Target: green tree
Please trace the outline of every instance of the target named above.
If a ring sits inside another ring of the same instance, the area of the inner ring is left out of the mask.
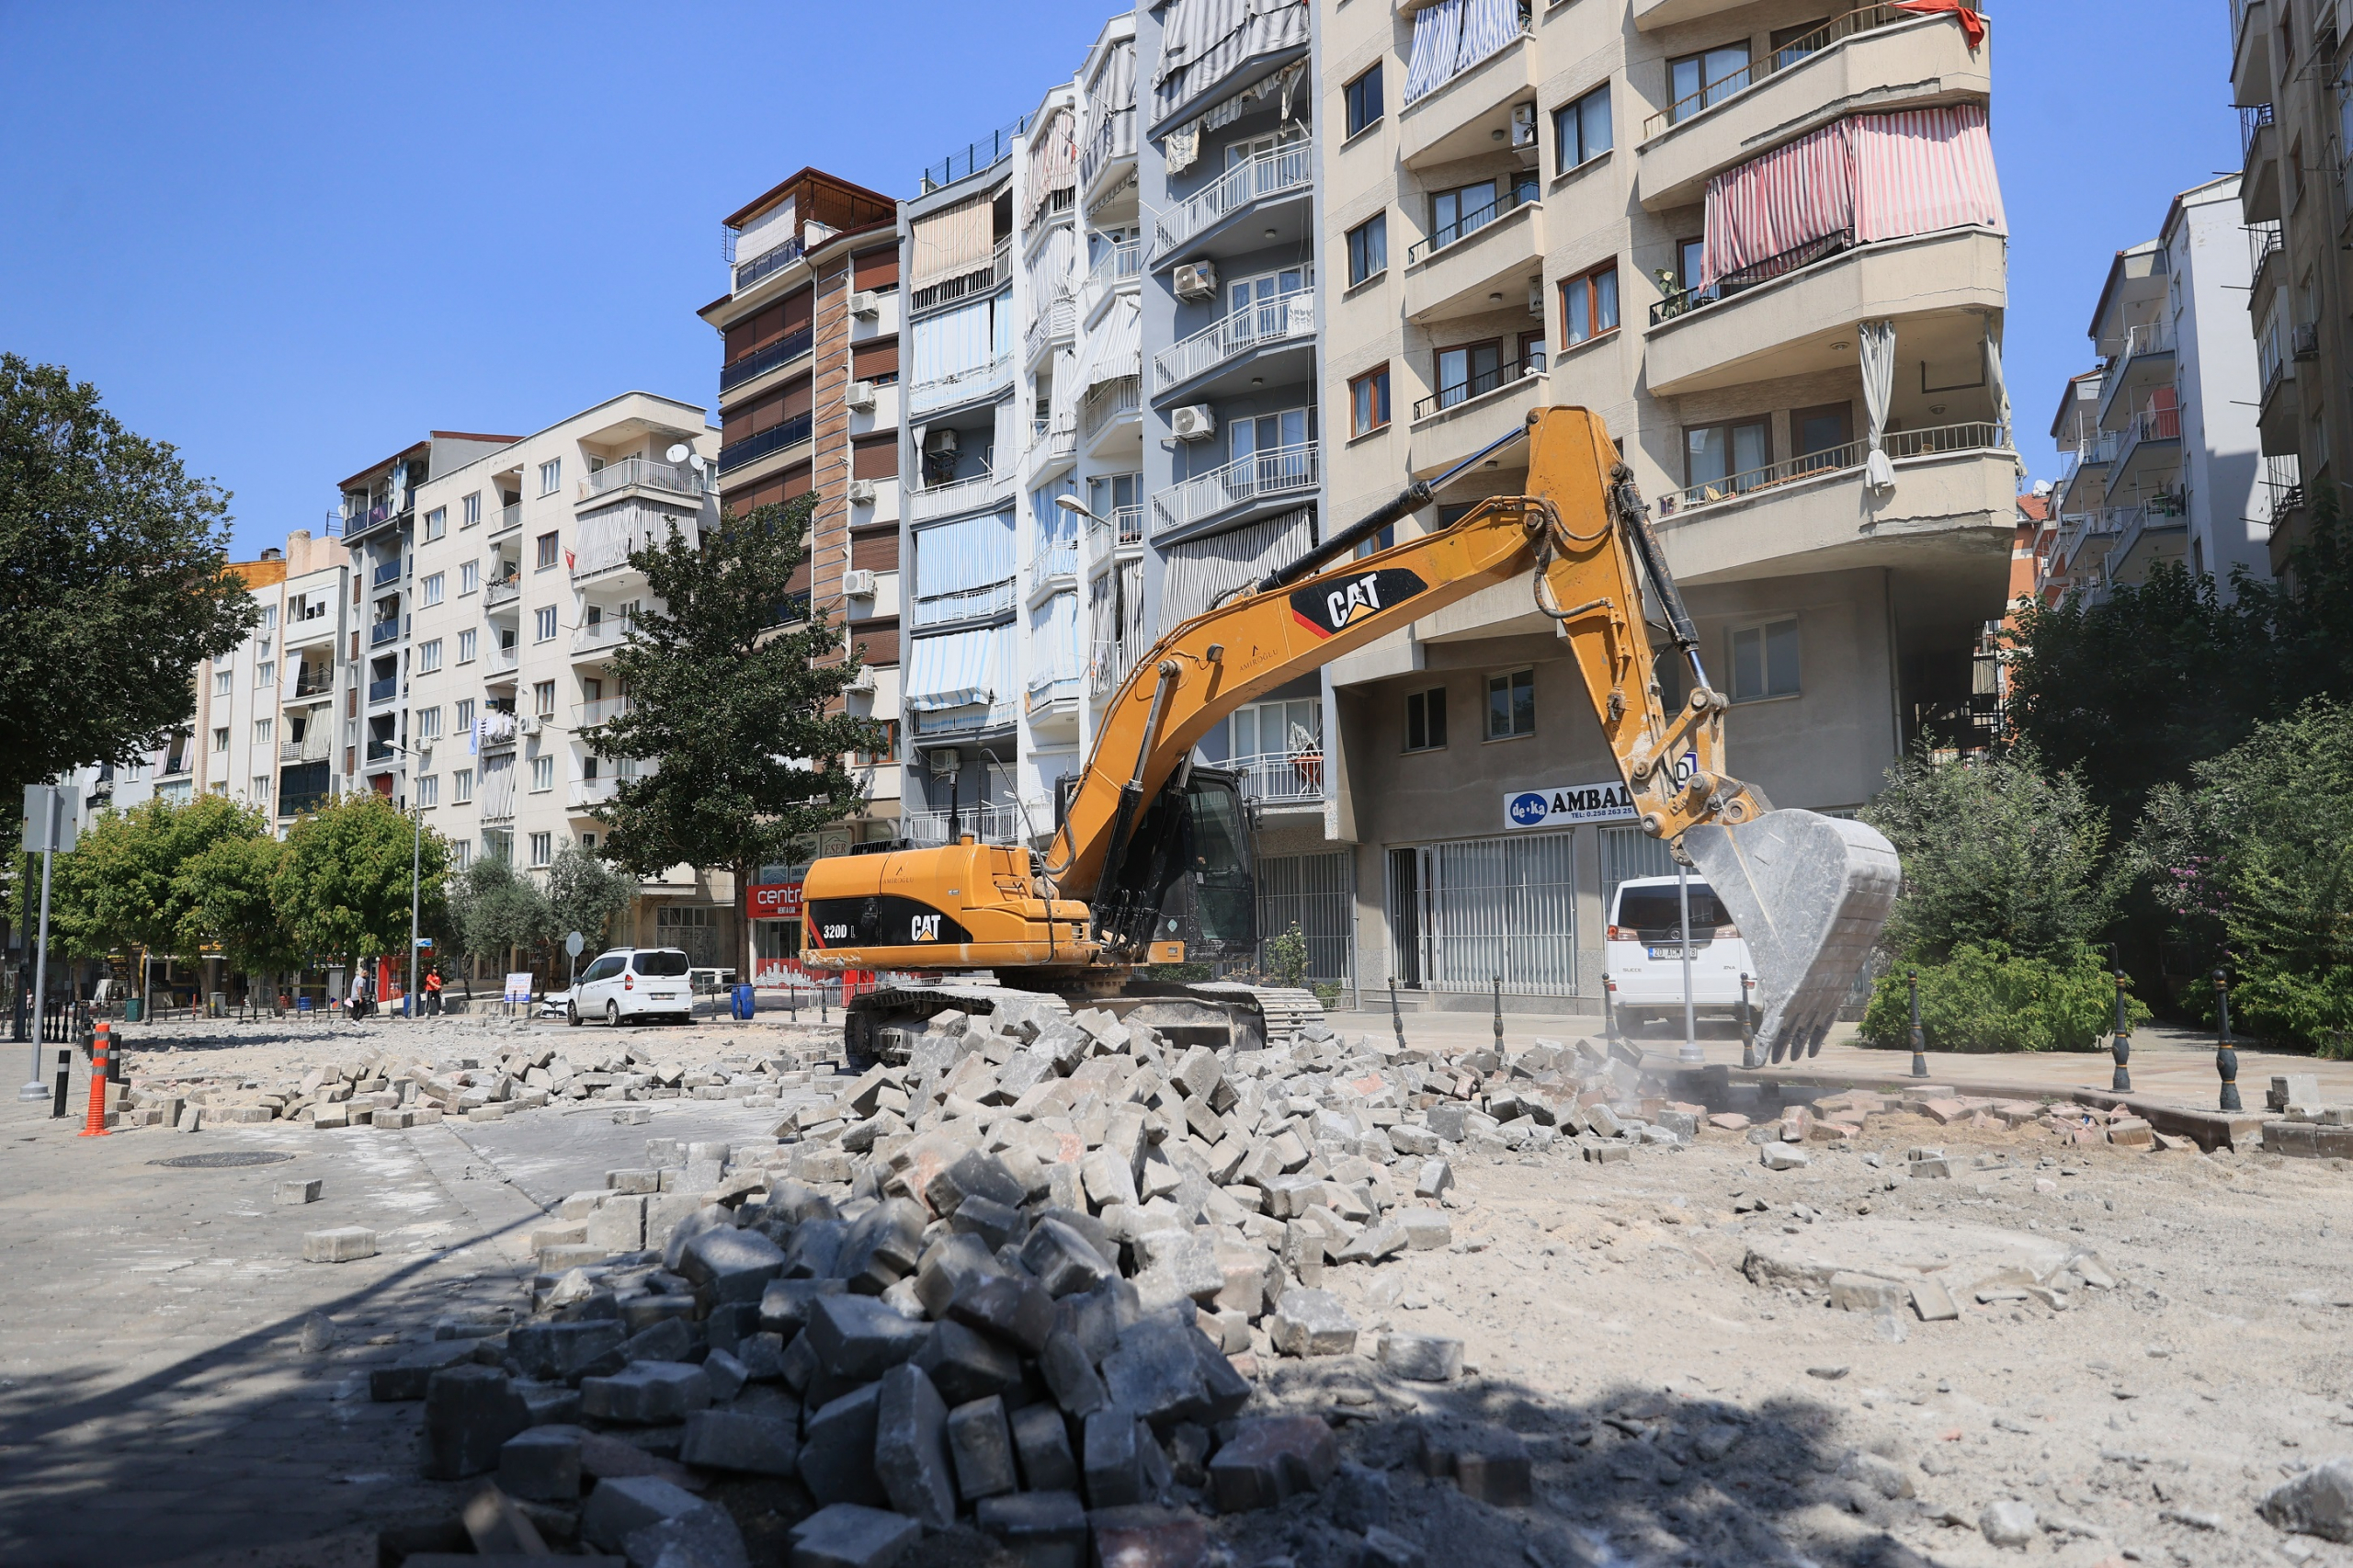
[[[628,911],[636,897],[635,883],[595,853],[577,844],[569,844],[558,851],[548,871],[546,894],[550,939],[560,943],[571,931],[579,931],[585,939],[585,953],[592,956],[609,944],[611,924]]]
[[[134,949],[194,964],[220,937],[207,912],[204,882],[194,869],[220,846],[267,838],[268,827],[261,814],[218,795],[206,794],[179,804],[153,798],[125,812],[103,812],[72,852],[56,857],[52,874],[51,932],[53,948],[73,956],[94,957]],[[17,919],[38,918],[38,870],[14,889]]]
[[[517,876],[505,858],[486,857],[475,860],[455,880],[449,894],[449,925],[460,950],[469,958],[503,965],[516,949],[533,949],[549,939],[553,925],[547,896],[529,876]]]
[[[220,836],[182,863],[175,891],[187,903],[208,939],[217,945],[228,968],[253,979],[301,967],[301,955],[275,902],[275,881],[288,852],[286,845],[270,835],[267,822],[256,813],[256,834]]]
[[[289,834],[285,856],[270,886],[293,946],[314,958],[355,960],[408,950],[411,927],[412,846],[416,845],[420,920],[427,931],[444,927],[448,846],[438,835],[426,829],[417,842],[413,820],[382,796],[371,792],[345,797],[299,819]]]
[[[628,711],[582,736],[603,757],[649,760],[654,770],[620,781],[616,797],[596,813],[608,829],[605,857],[640,879],[681,863],[732,870],[737,889],[746,887],[756,866],[785,859],[790,846],[847,815],[863,796],[845,756],[880,744],[879,726],[838,710],[843,691],[860,667],[858,653],[793,582],[806,556],[813,495],[737,517],[730,512],[695,540],[677,530],[631,553],[658,608],[642,611],[614,663],[620,685],[631,697]],[[751,973],[749,923],[742,921],[736,971]]]
[[[241,581],[227,574],[228,494],[188,475],[174,447],[131,433],[105,409],[93,384],[73,382],[65,369],[0,353],[0,792],[13,801],[22,788],[85,764],[131,762],[194,713],[190,673],[199,662],[228,653],[245,638],[258,615]]]

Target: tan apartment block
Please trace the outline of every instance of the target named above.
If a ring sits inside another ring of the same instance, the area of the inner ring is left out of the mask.
[[[1318,0],[1324,350],[1321,405],[1331,516],[1343,522],[1509,435],[1540,404],[1582,404],[1604,415],[1643,490],[1697,622],[1709,682],[1732,696],[1731,762],[1779,804],[1847,812],[1865,803],[1906,745],[1972,744],[1972,658],[1985,622],[2003,613],[2018,479],[1998,359],[2007,245],[1986,130],[1991,58],[1978,17],[1874,6],[1834,11],[1785,0],[1455,0],[1390,6]],[[1327,839],[1356,847],[1356,973],[1372,988],[1390,976],[1425,1006],[1484,1006],[1499,979],[1506,1004],[1598,1010],[1606,901],[1619,880],[1669,869],[1665,851],[1620,817],[1527,804],[1614,778],[1579,678],[1525,583],[1504,584],[1335,665]],[[1510,446],[1449,483],[1408,532],[1525,485],[1526,449]]]
[[[347,552],[341,539],[296,529],[284,546],[227,569],[244,582],[260,617],[243,647],[200,666],[194,676],[198,709],[184,755],[189,766],[174,782],[180,799],[198,790],[221,794],[265,811],[281,835],[298,815],[358,785],[342,765],[337,705],[349,704],[358,666],[347,642],[354,618]]]

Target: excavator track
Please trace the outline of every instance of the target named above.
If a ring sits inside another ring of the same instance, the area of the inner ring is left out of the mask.
[[[1095,1006],[1153,1029],[1181,1047],[1205,1043],[1221,1051],[1260,1049],[1324,1018],[1324,1007],[1312,992],[1297,988],[1255,987],[1233,982],[1171,983],[1135,982],[1113,994],[1064,994],[972,980],[901,983],[858,996],[845,1012],[844,1061],[855,1072],[878,1063],[904,1064],[929,1018],[947,1011],[1047,1021]]]

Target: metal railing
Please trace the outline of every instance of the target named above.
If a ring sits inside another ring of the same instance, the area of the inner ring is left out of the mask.
[[[2138,449],[2145,443],[2178,440],[2181,433],[2178,407],[2160,407],[2153,402],[2137,410],[2123,430],[2116,466],[2120,471],[2128,466]]]
[[[1320,447],[1310,442],[1254,452],[1165,489],[1153,495],[1154,536],[1178,529],[1237,506],[1277,496],[1314,490],[1320,480]]]
[[[629,710],[631,700],[626,695],[577,703],[574,709],[575,728],[591,727],[619,717]]]
[[[2268,102],[2238,108],[2242,166],[2251,158],[2256,143],[2263,130],[2275,124],[2274,106]]]
[[[1017,845],[1026,842],[1023,812],[1012,804],[963,806],[957,813],[959,834],[972,835],[983,844]],[[949,844],[948,811],[908,812],[901,819],[903,834],[917,846],[939,846]]]
[[[772,369],[798,359],[812,351],[813,329],[803,327],[722,366],[718,389],[723,393]]]
[[[576,630],[572,650],[574,654],[597,653],[616,647],[629,638],[633,628],[631,618],[620,616],[610,616],[582,625]]]
[[[575,778],[569,781],[567,806],[574,809],[588,807],[610,801],[616,797],[618,778],[612,775],[592,778]]]
[[[977,367],[913,383],[905,391],[906,408],[913,414],[949,406],[995,393],[1000,384],[1012,379],[1015,359],[1009,352]]]
[[[944,485],[913,490],[904,494],[904,504],[910,522],[926,521],[987,507],[1011,496],[1015,478],[1009,464],[1002,473],[987,471]]]
[[[1080,427],[1083,437],[1091,441],[1112,423],[1130,416],[1140,416],[1141,376],[1124,376],[1098,382],[1089,388],[1082,401]]]
[[[325,515],[325,520],[324,526],[324,537],[340,537],[344,536],[346,520],[341,511],[328,511]]]
[[[381,587],[399,581],[402,575],[402,561],[396,560],[377,564],[371,574],[371,585]]]
[[[2266,264],[2281,251],[2283,244],[2281,222],[2278,220],[2271,220],[2246,226],[2250,256],[2250,279],[2258,278]]]
[[[1311,339],[1316,333],[1315,291],[1310,285],[1249,303],[1200,330],[1154,353],[1155,392],[1165,392],[1255,349],[1285,342]]]
[[[909,714],[907,722],[915,733],[928,735],[971,733],[1012,725],[1019,718],[1020,705],[1014,700],[950,710],[916,710]]]
[[[1077,541],[1074,539],[1054,539],[1040,545],[1029,567],[1029,582],[1033,592],[1040,586],[1058,577],[1074,577],[1077,568]]]
[[[2107,466],[2114,460],[2118,449],[2119,433],[2105,430],[2092,439],[2070,449],[2063,458],[2059,486],[2063,489],[2085,468]]]
[[[1086,525],[1097,557],[1108,554],[1114,546],[1128,546],[1141,544],[1142,538],[1142,507],[1133,504],[1113,508],[1108,517],[1099,521],[1090,517]]]
[[[1077,440],[1077,431],[1074,426],[1053,426],[1040,420],[1033,431],[1033,439],[1028,457],[1029,483],[1035,484],[1037,476],[1051,467],[1074,456]]]
[[[633,484],[697,497],[716,487],[706,474],[687,464],[674,464],[634,456],[608,463],[582,481],[582,497],[585,499]]]
[[[799,258],[805,253],[804,235],[797,233],[778,245],[733,267],[732,292],[741,292],[754,283]]]
[[[909,296],[906,308],[911,316],[937,308],[948,306],[978,295],[992,292],[1006,284],[1011,275],[1011,242],[1009,237],[996,243],[989,267],[973,269],[914,290]]]
[[[1262,753],[1233,758],[1220,766],[1240,773],[1239,789],[1245,800],[1271,803],[1321,801],[1324,797],[1324,754],[1320,750]]]
[[[1777,48],[1765,56],[1707,84],[1647,118],[1641,136],[1643,142],[1788,69],[1857,35],[1922,18],[1922,13],[1900,9],[1887,3],[1861,6]],[[1973,11],[1980,9],[1973,2],[1966,7]]]
[[[398,695],[399,678],[396,675],[371,680],[369,684],[367,691],[367,701],[371,704],[392,699]]]
[[[722,471],[741,466],[809,439],[813,426],[811,414],[804,413],[789,418],[777,426],[722,447],[716,466]]]
[[[2275,322],[2269,330],[2259,334],[2256,340],[2260,390],[2259,402],[2267,404],[2282,382],[2294,379],[2293,360],[2287,351],[2282,333]]]
[[[1014,581],[1010,579],[914,600],[912,624],[919,629],[1007,614],[1013,609],[1016,597]]]
[[[1142,270],[1142,245],[1140,240],[1130,238],[1107,245],[1091,267],[1086,278],[1087,286],[1098,290],[1110,289],[1122,280],[1140,277]]]
[[[1208,229],[1259,201],[1307,189],[1313,184],[1314,145],[1311,137],[1256,154],[1233,167],[1209,186],[1155,217],[1152,263],[1155,267]]]
[[[1438,226],[1428,236],[1408,247],[1408,266],[1415,265],[1488,227],[1524,206],[1541,205],[1534,187],[1515,187],[1479,208],[1460,216],[1452,222]]]
[[[395,640],[400,636],[403,623],[398,617],[391,619],[376,622],[370,626],[369,641],[371,646],[378,646]]]
[[[297,700],[316,696],[332,696],[335,685],[332,665],[314,666],[306,665],[297,679],[290,697]],[[307,673],[313,668],[321,669],[323,673],[315,676]]]
[[[495,537],[512,529],[519,528],[521,520],[521,506],[520,502],[503,506],[499,510],[496,522],[491,531],[490,537]]]
[[[1040,309],[1025,332],[1024,344],[1025,359],[1032,361],[1046,346],[1059,340],[1067,340],[1074,333],[1075,323],[1075,301],[1068,293],[1058,293]]]
[[[934,164],[926,165],[921,174],[920,192],[926,195],[990,168],[1011,154],[1014,141],[1029,129],[1031,118],[1026,113]]]
[[[1859,440],[1665,494],[1657,499],[1661,517],[1677,515],[1710,505],[1741,498],[1793,483],[1861,469],[1869,459],[1870,443]],[[2010,438],[2004,426],[1989,422],[1972,422],[1913,431],[1883,433],[1880,446],[1891,460],[2008,450]]]
[[[1855,245],[1853,230],[1824,235],[1728,273],[1703,290],[1687,290],[1677,287],[1650,308],[1649,322],[1654,327],[1720,303],[1755,287],[1840,255]]]
[[[301,741],[286,741],[279,744],[280,763],[294,764],[329,760],[332,750],[331,738],[325,722],[313,724],[313,733]]]
[[[2173,352],[2176,347],[2174,330],[2169,321],[2162,319],[2128,327],[2122,343],[2105,366],[2098,405],[2098,420],[2105,425],[2109,407],[2125,386],[2129,369],[2137,358]]]
[[[389,761],[395,754],[395,748],[391,743],[371,739],[366,744],[364,758],[368,763]]]
[[[520,577],[507,577],[486,584],[483,590],[483,603],[485,610],[494,609],[517,600],[520,595]]]
[[[1137,150],[1134,105],[1108,112],[1086,148],[1080,153],[1079,184],[1081,189],[1091,189],[1098,175],[1112,163],[1134,157]]]
[[[1418,422],[1435,413],[1449,409],[1529,377],[1544,374],[1545,354],[1540,347],[1519,359],[1474,374],[1462,381],[1439,388],[1435,393],[1416,401],[1412,409],[1412,419]]]

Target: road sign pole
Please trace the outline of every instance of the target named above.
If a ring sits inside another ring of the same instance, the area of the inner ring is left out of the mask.
[[[19,1088],[19,1102],[31,1103],[50,1097],[47,1090],[40,1083],[40,1050],[46,995],[46,970],[48,955],[53,856],[62,799],[59,791],[52,788],[46,790],[43,815],[41,889],[32,1016],[32,1043],[28,1082]]]

